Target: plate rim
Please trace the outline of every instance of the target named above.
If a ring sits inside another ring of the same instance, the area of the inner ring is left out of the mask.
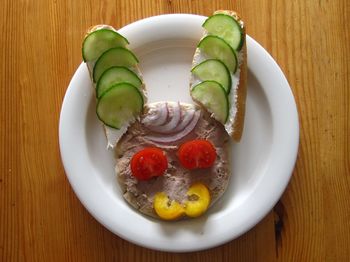
[[[124,239],[141,246],[156,250],[174,252],[186,252],[202,250],[217,246],[236,238],[249,230],[259,222],[272,208],[280,198],[290,180],[294,166],[296,161],[299,143],[299,128],[298,113],[293,93],[287,80],[281,69],[269,53],[257,42],[247,34],[247,46],[252,46],[261,53],[267,59],[279,74],[280,80],[284,82],[284,92],[289,93],[289,99],[288,103],[289,111],[294,127],[293,136],[290,140],[292,145],[291,153],[289,157],[289,164],[286,168],[288,171],[289,175],[286,175],[284,181],[281,182],[272,199],[259,210],[256,217],[247,221],[247,226],[242,229],[236,229],[235,234],[230,232],[220,239],[216,239],[212,241],[191,246],[183,246],[171,247],[167,246],[169,243],[160,246],[156,246],[150,242],[145,241],[130,236],[127,231],[116,230],[111,222],[104,216],[98,213],[97,209],[91,203],[92,200],[87,198],[75,180],[73,173],[75,172],[66,156],[67,149],[64,143],[65,125],[67,110],[70,95],[73,90],[73,84],[79,77],[80,71],[85,69],[85,64],[81,63],[75,72],[70,82],[63,100],[59,120],[59,144],[61,156],[66,175],[76,195],[80,201],[93,217],[99,221],[103,225],[112,232]],[[158,23],[164,20],[175,22],[181,18],[186,18],[190,21],[198,19],[201,21],[207,17],[197,15],[187,14],[164,14],[166,15],[153,16],[139,20],[127,25],[118,31],[123,31],[132,30],[133,27],[142,26],[149,23]],[[248,69],[250,68],[248,63]],[[250,52],[249,49],[248,56]]]

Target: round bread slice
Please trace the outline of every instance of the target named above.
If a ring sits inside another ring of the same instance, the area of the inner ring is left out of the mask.
[[[184,119],[189,112],[195,110],[195,114],[199,114],[198,121],[193,129],[186,135],[180,139],[175,141],[163,143],[151,141],[149,138],[157,136],[175,137],[176,134],[161,134],[151,130],[142,122],[147,116],[167,103],[168,111],[167,122],[171,121],[174,114],[174,110],[175,102],[159,102],[146,105],[145,111],[140,120],[133,123],[119,141],[116,147],[116,172],[118,180],[123,192],[123,196],[128,203],[143,214],[154,217],[159,218],[155,212],[153,206],[153,199],[155,194],[159,192],[163,192],[167,194],[171,200],[175,200],[183,204],[187,199],[186,193],[190,186],[197,182],[205,184],[209,190],[211,197],[211,206],[222,196],[226,189],[230,178],[229,147],[229,142],[230,138],[223,126],[206,112],[191,104],[180,103],[181,113],[181,119]],[[130,167],[130,161],[134,154],[147,147],[157,147],[163,149],[168,159],[168,167],[164,175],[145,181],[138,180],[132,175]],[[177,155],[177,151],[180,145],[185,142],[194,139],[207,139],[214,145],[217,155],[214,165],[210,168],[195,170],[190,170],[186,169],[180,165]]]

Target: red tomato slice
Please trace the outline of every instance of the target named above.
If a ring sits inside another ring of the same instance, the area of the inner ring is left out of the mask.
[[[163,175],[168,166],[167,159],[164,152],[161,149],[149,147],[151,148],[146,148],[136,153],[132,158],[130,164],[131,169],[132,173],[137,179],[142,180],[148,180],[155,176],[159,176]]]
[[[209,141],[205,140],[192,140],[181,145],[178,151],[178,155],[180,162],[182,166],[188,169],[209,168],[214,164],[216,157],[216,151],[213,145]]]

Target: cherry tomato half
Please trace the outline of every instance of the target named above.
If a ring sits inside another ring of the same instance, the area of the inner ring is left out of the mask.
[[[132,173],[137,179],[142,180],[148,180],[155,176],[159,176],[163,175],[168,166],[167,159],[164,152],[161,149],[150,147],[142,150],[136,153],[132,158],[130,164],[131,169]]]
[[[214,164],[216,157],[216,151],[213,145],[209,141],[205,140],[192,140],[181,145],[178,151],[178,155],[180,162],[182,166],[188,169],[209,168]]]

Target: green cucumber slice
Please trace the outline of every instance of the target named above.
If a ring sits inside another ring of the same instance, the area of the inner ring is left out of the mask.
[[[115,66],[108,69],[103,73],[97,83],[96,88],[96,95],[98,99],[108,88],[109,88],[113,85],[117,84],[122,82],[129,83],[138,88],[142,85],[142,82],[140,78],[134,72],[129,69],[128,68],[119,66]]]
[[[142,96],[138,88],[128,83],[120,83],[115,85],[114,85],[104,92],[99,99],[96,108],[96,112],[98,117],[104,124],[113,128],[119,129],[125,124],[136,117],[141,113],[144,104]]]
[[[118,66],[133,67],[137,65],[138,61],[138,60],[134,54],[129,50],[125,48],[121,47],[116,47],[118,48],[112,48],[104,52],[99,58],[96,62],[96,63],[93,70],[93,76],[94,82],[97,82],[103,73],[105,71],[109,68],[114,66]]]
[[[223,124],[225,124],[227,120],[229,113],[229,102],[228,97],[224,88],[218,82],[214,81],[207,80],[202,82],[192,88],[191,93],[192,98],[204,106],[209,112],[213,113],[214,118]]]
[[[112,30],[108,29],[99,29],[89,34],[84,40],[82,46],[82,54],[84,62],[89,61],[93,61],[97,59],[102,53],[111,48],[116,47],[124,47],[129,43],[127,39],[118,33]]]
[[[200,49],[212,58],[220,60],[224,63],[231,72],[235,73],[237,69],[237,59],[235,51],[232,48],[226,41],[219,37],[211,35],[208,35],[202,39],[198,45],[199,50]]]
[[[242,48],[244,40],[244,35],[243,30],[241,26],[232,16],[224,14],[217,14],[210,17],[204,22],[203,26],[207,31],[208,33],[219,37],[225,40],[233,49],[238,51]]]
[[[213,59],[208,59],[197,65],[190,71],[202,81],[207,80],[212,80],[217,82],[221,84],[224,88],[227,94],[230,92],[232,82],[230,73],[225,64],[220,61],[221,60]]]

